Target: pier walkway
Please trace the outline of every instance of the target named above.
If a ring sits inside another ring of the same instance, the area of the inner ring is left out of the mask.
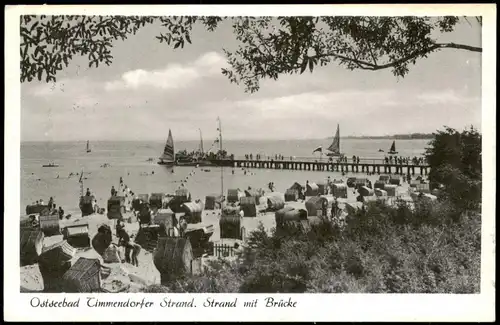
[[[320,171],[364,173],[369,172],[388,174],[408,174],[415,175],[416,172],[422,175],[427,175],[430,170],[430,166],[425,164],[401,164],[391,163],[387,164],[383,159],[360,159],[360,163],[329,161],[327,159],[317,160],[300,158],[296,160],[263,160],[229,159],[215,160],[211,161],[218,166],[241,168],[273,169],[307,171]]]

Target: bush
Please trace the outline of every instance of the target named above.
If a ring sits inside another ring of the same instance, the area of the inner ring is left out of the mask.
[[[450,198],[435,202],[419,201],[413,209],[403,202],[392,208],[381,202],[369,203],[363,211],[359,211],[349,219],[342,231],[327,221],[314,225],[306,232],[282,232],[278,237],[275,232],[268,234],[262,226],[249,235],[248,243],[239,259],[233,262],[214,260],[203,275],[180,278],[165,287],[153,286],[145,288],[145,292],[276,293],[301,293],[306,292],[329,293],[478,293],[480,288],[481,234],[481,217],[479,212],[472,210],[465,211]]]

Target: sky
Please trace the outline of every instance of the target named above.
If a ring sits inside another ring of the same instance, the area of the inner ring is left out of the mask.
[[[191,38],[194,43],[182,49],[173,49],[154,38],[161,32],[161,26],[147,26],[126,40],[114,42],[112,65],[89,68],[86,58],[75,58],[70,65],[57,75],[58,83],[30,82],[21,85],[21,141],[138,140],[165,140],[170,128],[176,140],[199,140],[199,128],[207,140],[217,136],[217,115],[221,118],[224,139],[317,139],[333,136],[339,123],[342,136],[372,135],[376,136],[417,132],[430,133],[447,125],[461,130],[471,124],[481,130],[481,53],[457,50],[443,50],[417,62],[403,79],[394,77],[390,70],[372,71],[350,71],[335,64],[315,68],[314,72],[261,81],[261,89],[255,94],[245,93],[242,85],[231,84],[219,70],[227,64],[222,48],[235,48],[237,43],[229,25],[223,25],[216,32],[210,33],[195,27]],[[454,32],[440,35],[438,41],[481,46],[481,29],[474,19],[470,24],[464,21],[458,25]]]

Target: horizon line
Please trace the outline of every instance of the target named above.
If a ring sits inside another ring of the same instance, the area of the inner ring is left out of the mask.
[[[92,139],[77,139],[73,140],[21,140],[20,143],[35,142],[57,142],[61,143],[68,142],[84,142],[88,141],[93,142],[160,142],[167,141],[164,139]],[[250,138],[248,139],[242,138],[224,139],[224,141],[300,141],[323,140],[329,140],[334,137],[330,137],[318,138],[286,138],[288,139],[278,138],[274,139],[274,138],[269,139],[261,138]],[[367,139],[371,138],[386,139],[392,139],[396,137],[402,135],[382,135],[384,136],[370,135],[356,136],[349,136],[339,137],[342,139]],[[177,139],[173,141],[192,142],[198,142],[201,140],[199,139]],[[414,139],[408,138],[403,139],[394,139],[397,140],[429,140],[426,138],[418,138]],[[203,140],[203,142],[207,142],[210,140]]]

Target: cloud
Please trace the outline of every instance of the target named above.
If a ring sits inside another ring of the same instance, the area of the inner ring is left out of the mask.
[[[291,95],[272,98],[253,99],[236,102],[237,106],[250,107],[260,110],[266,117],[273,118],[302,118],[310,116],[329,118],[341,118],[349,116],[359,116],[365,114],[370,111],[392,106],[397,105],[398,100],[396,91],[390,90],[373,90],[369,91],[351,90],[347,90],[327,92],[307,92]]]
[[[471,97],[465,96],[459,94],[455,91],[450,89],[445,90],[428,92],[417,95],[416,98],[417,100],[427,104],[454,104],[467,103],[480,100],[480,98]]]
[[[105,83],[105,89],[109,91],[128,89],[137,89],[147,87],[161,89],[175,89],[184,88],[205,77],[213,76],[220,73],[220,69],[227,64],[225,58],[217,52],[209,52],[202,55],[195,61],[185,64],[172,63],[163,69],[147,71],[147,70],[139,69],[125,72],[121,75],[120,79],[111,81]]]
[[[431,132],[447,123],[451,125],[463,125],[464,121],[477,122],[480,117],[479,105],[445,105],[452,103],[469,103],[474,99],[446,92],[441,93],[425,92],[418,95],[393,89],[381,89],[365,90],[346,89],[337,91],[314,91],[273,97],[251,98],[235,101],[221,101],[204,104],[208,111],[223,116],[226,126],[226,133],[232,138],[273,138],[278,139],[301,138],[323,138],[333,133],[338,122],[341,126],[342,134],[347,135],[353,134],[378,135],[411,132]]]

